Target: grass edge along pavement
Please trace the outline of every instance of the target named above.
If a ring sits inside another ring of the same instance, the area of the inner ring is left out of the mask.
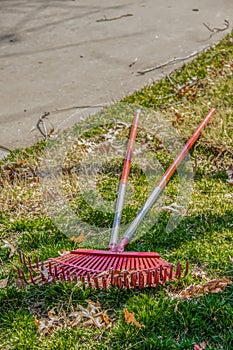
[[[17,176],[12,180],[8,168],[1,175],[5,180],[0,189],[0,197],[2,208],[0,219],[0,236],[12,245],[0,250],[1,266],[1,280],[9,277],[7,286],[0,289],[0,344],[3,349],[150,349],[193,349],[194,342],[209,349],[233,349],[232,329],[233,301],[232,284],[220,293],[207,293],[203,296],[195,295],[190,298],[179,298],[180,293],[191,284],[203,284],[209,279],[226,277],[232,279],[232,268],[233,246],[232,242],[233,188],[230,184],[227,173],[232,163],[233,115],[232,103],[233,93],[233,34],[229,34],[219,43],[193,61],[164,79],[125,98],[125,102],[134,103],[161,111],[175,127],[185,140],[211,105],[217,109],[216,117],[190,152],[195,166],[195,187],[187,215],[176,229],[169,236],[164,233],[168,216],[166,211],[161,212],[158,221],[149,234],[138,242],[131,243],[130,250],[158,250],[162,257],[172,262],[190,260],[192,267],[192,273],[182,281],[170,283],[155,290],[131,291],[112,289],[108,292],[85,289],[68,283],[40,287],[29,286],[22,290],[15,285],[16,266],[18,262],[18,255],[12,250],[16,247],[31,255],[38,253],[42,259],[57,255],[59,250],[78,247],[78,243],[71,241],[57,230],[41,209],[37,182],[31,179],[30,167],[35,167],[45,143],[42,142],[28,149],[14,151],[1,165],[1,170],[7,163]],[[35,320],[48,319],[47,312],[55,306],[57,314],[68,313],[80,305],[86,308],[88,304],[87,299],[99,303],[113,321],[113,326],[107,329],[88,325],[65,326],[60,318],[61,328],[53,327],[48,336],[40,336],[38,325]],[[125,322],[124,309],[134,314],[139,325]],[[176,178],[168,186],[167,198],[171,200],[175,194]],[[161,151],[160,159],[166,163],[165,157]]]

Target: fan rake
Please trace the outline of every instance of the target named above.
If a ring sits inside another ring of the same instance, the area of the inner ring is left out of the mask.
[[[188,141],[174,160],[148,198],[145,203],[120,240],[118,239],[121,217],[124,201],[134,143],[136,137],[139,118],[140,114],[140,110],[136,111],[130,135],[123,169],[119,188],[113,225],[109,246],[109,250],[97,250],[83,249],[73,250],[65,254],[55,258],[50,258],[44,262],[39,262],[38,257],[33,264],[29,256],[27,259],[21,251],[20,256],[21,263],[28,269],[30,278],[28,281],[23,270],[18,267],[18,276],[28,282],[30,282],[36,285],[55,283],[60,280],[80,283],[87,287],[106,288],[110,286],[115,286],[127,288],[133,288],[156,287],[170,280],[175,280],[187,275],[188,271],[188,261],[183,271],[180,262],[175,266],[160,257],[159,253],[153,252],[129,252],[124,250],[140,223],[159,197],[169,180],[199,136],[216,110],[212,108],[197,128]]]

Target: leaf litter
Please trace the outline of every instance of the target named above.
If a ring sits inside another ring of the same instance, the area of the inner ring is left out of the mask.
[[[219,293],[225,290],[227,286],[232,284],[231,280],[225,277],[223,277],[224,278],[210,280],[202,284],[197,285],[193,284],[188,287],[184,290],[183,290],[179,293],[169,293],[169,296],[173,299],[178,299],[176,298],[183,299],[189,299],[193,297],[198,297],[208,293]]]
[[[128,323],[133,323],[137,328],[141,328],[143,326],[135,319],[135,315],[133,311],[133,313],[131,313],[126,309],[124,309],[124,313],[125,321]]]
[[[68,313],[63,310],[59,312],[56,307],[55,307],[48,311],[47,316],[39,319],[34,314],[34,320],[37,327],[39,331],[41,337],[45,337],[50,335],[56,331],[61,329],[68,328],[73,328],[77,327],[79,328],[83,327],[88,328],[95,327],[99,329],[108,329],[112,327],[114,319],[108,315],[107,310],[102,310],[101,306],[98,302],[94,302],[90,300],[86,300],[87,304],[86,308],[81,305],[77,306],[76,311],[72,306],[72,310]]]

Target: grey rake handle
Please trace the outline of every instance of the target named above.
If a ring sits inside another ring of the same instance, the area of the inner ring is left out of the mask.
[[[124,201],[129,174],[134,145],[137,133],[138,126],[140,114],[140,110],[136,110],[133,122],[127,147],[127,150],[124,162],[124,165],[120,182],[117,200],[116,204],[115,213],[113,224],[110,241],[109,246],[109,250],[114,251],[117,245],[120,228],[120,225]]]
[[[143,219],[150,209],[155,203],[166,185],[175,171],[181,163],[184,158],[190,149],[194,144],[208,123],[210,119],[215,113],[215,109],[213,107],[199,125],[193,134],[180,152],[169,167],[153,191],[148,198],[143,206],[122,237],[115,248],[116,252],[123,252],[126,246],[132,237],[137,228]]]

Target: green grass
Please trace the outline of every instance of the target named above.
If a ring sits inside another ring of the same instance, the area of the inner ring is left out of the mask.
[[[210,107],[215,107],[218,112],[191,151],[191,161],[195,167],[194,188],[187,212],[177,227],[168,234],[166,229],[170,214],[157,206],[153,212],[157,219],[139,238],[129,244],[128,250],[143,251],[157,251],[165,259],[174,263],[188,259],[191,265],[191,272],[185,279],[154,289],[148,288],[142,291],[112,289],[107,292],[80,287],[67,283],[38,287],[31,285],[21,290],[16,287],[15,280],[19,259],[16,253],[10,258],[10,249],[0,249],[0,280],[9,276],[8,286],[0,290],[0,344],[2,349],[143,349],[193,349],[192,343],[208,342],[208,349],[233,349],[233,286],[229,286],[224,292],[197,297],[187,300],[173,299],[170,293],[178,293],[192,283],[204,282],[192,272],[198,268],[203,270],[209,279],[227,277],[232,279],[233,271],[232,263],[233,251],[233,188],[227,181],[227,168],[232,165],[233,151],[233,34],[229,34],[219,43],[190,63],[158,82],[146,87],[125,98],[122,102],[134,104],[160,113],[179,133],[181,140],[186,141]],[[0,184],[0,237],[32,257],[38,255],[41,260],[58,255],[58,251],[78,248],[79,244],[72,241],[48,218],[43,203],[43,193],[33,173],[38,171],[39,163],[47,144],[43,141],[27,149],[14,151],[1,163]],[[129,114],[116,105],[74,127],[72,136],[86,141],[67,154],[61,179],[64,195],[76,213],[89,224],[110,229],[114,214],[94,209],[83,195],[74,175],[67,170],[74,166],[80,169],[82,157],[91,141],[100,144],[109,130],[119,127],[113,116],[114,108],[120,108],[125,122],[129,122]],[[99,330],[95,328],[63,328],[44,338],[40,337],[34,318],[44,317],[54,305],[65,311],[80,304],[85,307],[87,299],[100,302],[102,309],[116,314],[113,327],[107,330]],[[121,223],[130,223],[152,188],[140,167],[133,163],[129,184],[132,194],[127,198]],[[116,200],[116,192],[123,160],[114,159],[103,164],[98,176],[97,186],[100,196],[107,202]],[[172,157],[157,135],[145,144],[147,134],[140,128],[137,139],[145,148],[147,153],[151,152],[165,169],[170,164]],[[175,202],[179,179],[176,173],[163,196],[165,205]],[[135,313],[136,320],[142,324],[141,328],[125,322],[123,312],[125,308]],[[119,141],[127,137],[129,130],[125,125],[120,125]],[[90,131],[85,129],[91,122],[93,126]],[[92,192],[86,195],[92,197],[96,194]],[[102,127],[98,127],[101,119]]]

